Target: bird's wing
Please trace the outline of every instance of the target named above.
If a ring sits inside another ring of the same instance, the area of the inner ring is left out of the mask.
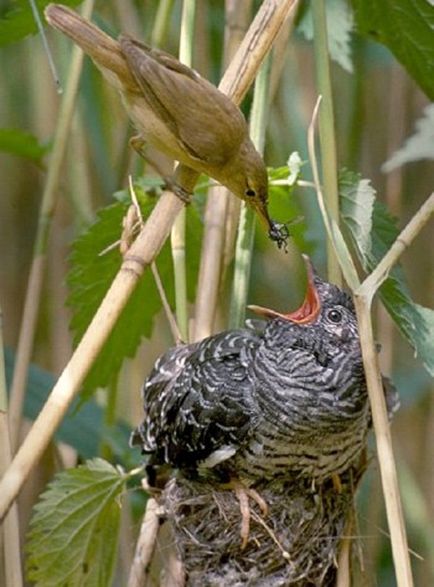
[[[251,420],[249,412],[249,392],[251,384],[247,375],[248,354],[257,343],[257,337],[248,331],[240,330],[215,336],[193,345],[186,345],[167,354],[160,359],[144,386],[145,419],[138,432],[144,452],[153,453],[153,463],[168,463],[178,467],[194,467],[220,450],[218,460],[222,460],[235,453],[239,446],[247,441]]]
[[[191,157],[201,162],[213,165],[223,165],[239,147],[245,136],[246,130],[246,123],[239,109],[214,86],[194,71],[181,63],[171,55],[153,49],[129,37],[120,37],[119,42],[130,69],[145,97],[155,113],[166,124],[181,146]]]

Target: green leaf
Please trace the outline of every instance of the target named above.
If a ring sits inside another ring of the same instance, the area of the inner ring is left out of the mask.
[[[431,100],[434,99],[434,8],[433,3],[428,0],[352,0],[358,30],[361,34],[369,37],[387,46]]]
[[[330,222],[334,245],[343,273],[345,280],[353,291],[360,285],[360,281],[354,263],[347,245],[337,222],[331,218]]]
[[[73,315],[70,324],[74,334],[74,344],[78,343],[98,308],[109,287],[121,266],[122,258],[117,245],[105,254],[100,254],[121,237],[122,221],[129,204],[122,201],[111,205],[99,212],[97,221],[80,237],[74,242],[71,257],[71,268],[67,278],[69,289],[68,304],[72,309]],[[106,386],[115,380],[125,357],[133,357],[142,337],[151,337],[155,315],[163,308],[151,271],[146,270],[126,305],[94,364],[85,380],[83,387],[87,395],[97,388]],[[193,297],[198,269],[201,238],[201,224],[194,206],[190,205],[187,210],[187,277],[189,300]],[[157,258],[157,265],[169,302],[173,304],[174,293],[172,276],[173,270],[170,248],[166,242]],[[148,216],[155,201],[137,190],[144,218]]]
[[[48,150],[49,146],[44,146],[39,143],[36,137],[19,129],[14,129],[0,128],[0,151],[23,157],[34,161],[38,163]]]
[[[389,172],[396,168],[401,166],[406,163],[423,159],[434,159],[434,104],[430,104],[424,109],[425,117],[416,121],[416,132],[406,140],[405,144],[390,157],[388,161],[383,164],[382,171]]]
[[[349,73],[353,73],[353,66],[351,58],[351,34],[353,27],[353,14],[346,0],[328,0],[325,4],[326,9],[328,41],[330,57]],[[298,29],[310,42],[313,38],[313,26],[311,10],[309,5],[309,9],[305,11],[298,26]]]
[[[79,467],[65,471],[57,475],[34,508],[35,512],[31,521],[29,534],[27,568],[28,579],[38,587],[98,587],[111,585],[116,558],[120,519],[120,496],[125,486],[126,476],[121,474],[111,465],[101,459],[94,459]]]
[[[379,295],[384,305],[402,333],[413,347],[430,374],[434,375],[434,311],[423,307],[415,303],[411,299],[401,266],[397,265],[391,271],[388,278],[380,288]],[[372,271],[396,239],[399,234],[395,219],[390,215],[386,208],[381,202],[375,201],[373,209],[371,240],[371,247],[369,251],[361,245],[358,237],[357,224],[351,217],[354,209],[352,200],[344,196],[342,192],[348,192],[350,183],[354,183],[354,189],[358,189],[358,185],[362,181],[359,175],[346,171],[341,174],[340,183],[340,199],[342,219],[350,233],[357,253],[364,269],[368,272]]]
[[[75,399],[55,434],[55,440],[63,442],[73,447],[83,459],[87,459],[97,455],[102,441],[111,446],[118,462],[129,469],[139,465],[139,457],[128,446],[128,440],[131,430],[130,425],[123,421],[118,421],[110,427],[104,426],[104,416],[102,407],[92,400],[78,406],[80,399]],[[29,370],[27,382],[24,406],[24,416],[30,420],[35,420],[45,403],[56,381],[55,377],[50,373],[31,363]],[[14,356],[11,350],[6,349],[5,354],[6,379],[9,391],[14,367]]]
[[[365,179],[360,179],[358,175],[345,170],[341,175],[340,182],[340,198],[346,201],[341,213],[346,224],[351,226],[351,232],[364,256],[368,256],[371,251],[372,216],[376,193],[369,180]]]
[[[1,16],[0,23],[0,46],[4,46],[14,42],[16,42],[29,35],[37,33],[37,28],[29,0],[16,0],[8,11]],[[36,0],[36,4],[43,22],[43,10],[49,4],[51,0]],[[83,0],[62,0],[62,4],[72,7],[77,6]]]

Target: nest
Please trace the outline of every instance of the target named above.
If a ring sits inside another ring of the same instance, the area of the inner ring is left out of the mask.
[[[249,543],[245,549],[241,549],[240,525],[241,519],[239,502],[234,492],[207,482],[175,478],[168,483],[161,497],[161,504],[172,529],[179,555],[186,573],[186,584],[191,587],[242,587],[315,586],[322,587],[333,585],[335,581],[338,548],[353,501],[355,483],[352,469],[341,477],[341,487],[339,492],[331,481],[316,488],[307,480],[264,483],[256,488],[269,506],[269,514],[264,518],[256,504],[249,499],[251,513]]]

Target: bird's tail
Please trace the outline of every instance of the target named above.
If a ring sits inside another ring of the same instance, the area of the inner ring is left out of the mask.
[[[129,89],[134,90],[137,86],[135,81],[122,54],[119,43],[90,22],[82,17],[77,13],[63,5],[49,4],[45,10],[45,16],[48,23],[72,39],[85,53],[89,55],[108,80],[119,89]]]

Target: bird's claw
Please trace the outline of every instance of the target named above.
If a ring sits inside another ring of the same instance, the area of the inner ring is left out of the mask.
[[[130,145],[147,163],[153,167],[162,178],[164,182],[164,189],[167,189],[171,191],[186,205],[190,203],[192,194],[179,185],[173,178],[164,174],[159,164],[148,157],[145,153],[145,148],[146,142],[141,135],[133,136],[129,141]]]
[[[186,190],[181,186],[175,182],[172,178],[164,177],[164,188],[169,190],[180,199],[183,203],[187,205],[191,203],[191,198],[192,194]]]

